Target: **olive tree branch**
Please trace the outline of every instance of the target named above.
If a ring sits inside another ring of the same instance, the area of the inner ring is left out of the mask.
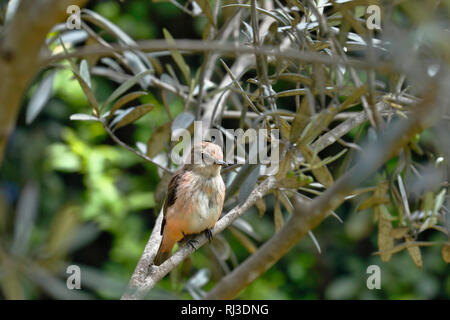
[[[163,170],[169,173],[173,172],[168,168],[156,162],[152,159],[146,155],[130,146],[118,138],[108,126],[103,119],[99,119],[108,135],[118,144],[129,151],[135,154],[146,161],[157,166]]]
[[[219,281],[215,287],[206,295],[204,299],[231,299],[266,271],[281,258],[310,231],[316,227],[335,209],[344,201],[346,196],[352,193],[363,181],[369,177],[384,163],[392,157],[417,134],[429,126],[433,108],[437,110],[436,105],[431,98],[435,92],[428,94],[428,99],[424,99],[424,103],[417,106],[410,119],[406,120],[401,120],[390,126],[378,140],[367,145],[355,166],[339,179],[325,192],[310,202],[306,202],[299,197],[294,197],[294,212],[289,221],[269,240],[234,270]]]
[[[158,249],[161,238],[160,232],[163,213],[161,212],[158,217],[156,223],[149,240],[145,248],[144,252],[132,276],[127,289],[121,299],[126,300],[130,300],[143,299],[148,292],[153,288],[155,284],[159,281],[174,268],[195,251],[189,246],[182,246],[167,260],[159,266],[151,265]],[[211,231],[214,236],[226,229],[235,220],[243,214],[259,199],[263,197],[273,189],[276,183],[275,177],[270,176],[263,181],[250,195],[248,199],[243,204],[232,209],[219,220]],[[208,240],[204,234],[195,237],[197,249],[204,245]]]

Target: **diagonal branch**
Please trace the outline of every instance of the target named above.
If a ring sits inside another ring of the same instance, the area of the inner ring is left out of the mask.
[[[311,230],[318,226],[329,214],[333,210],[339,206],[351,192],[359,186],[363,181],[369,177],[384,163],[393,156],[417,134],[425,129],[429,124],[432,113],[430,109],[436,109],[436,104],[431,98],[435,90],[430,90],[427,101],[415,108],[415,112],[409,120],[400,121],[391,127],[376,141],[368,145],[355,166],[338,180],[322,195],[307,203],[299,198],[294,199],[295,212],[288,223],[252,255],[235,269],[219,281],[217,285],[206,295],[205,299],[231,299],[237,296],[239,292],[260,276],[281,258]]]
[[[130,300],[143,299],[148,292],[159,281],[174,268],[190,255],[195,251],[189,246],[183,246],[166,261],[159,266],[152,266],[153,259],[156,254],[161,237],[159,234],[162,217],[162,213],[160,213],[155,226],[141,258],[132,276],[127,290],[122,297],[123,300]],[[212,230],[213,237],[214,236],[226,229],[231,223],[239,217],[251,207],[252,207],[257,200],[262,198],[274,188],[276,181],[273,177],[268,177],[254,190],[246,201],[241,206],[237,206],[221,218],[216,224]],[[208,241],[204,235],[200,235],[195,238],[198,248],[202,246]]]

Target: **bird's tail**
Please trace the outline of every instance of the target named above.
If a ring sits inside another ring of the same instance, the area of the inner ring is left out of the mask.
[[[168,234],[164,233],[162,239],[161,244],[157,253],[154,259],[154,264],[158,266],[168,259],[169,257],[176,240],[170,237]]]

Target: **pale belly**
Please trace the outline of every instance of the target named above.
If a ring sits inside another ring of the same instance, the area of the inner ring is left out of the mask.
[[[223,207],[223,197],[218,196],[218,194],[224,194],[224,187],[223,182],[219,176],[218,180],[213,180],[206,184],[195,184],[194,188],[190,187],[183,190],[179,190],[175,204],[169,208],[166,217],[167,226],[173,234],[179,240],[186,235],[200,233],[213,227],[219,218]]]

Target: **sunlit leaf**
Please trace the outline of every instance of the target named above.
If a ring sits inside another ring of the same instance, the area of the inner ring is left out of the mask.
[[[120,119],[114,127],[114,131],[129,124],[139,119],[154,109],[154,105],[152,104],[144,104],[136,107],[130,108],[128,112]]]
[[[140,73],[134,76],[126,81],[117,88],[108,98],[103,105],[103,106],[107,106],[117,99],[129,89],[133,86],[142,78],[147,75],[152,73],[151,69]]]
[[[179,52],[177,49],[172,49],[170,50],[172,57],[180,69],[184,77],[187,84],[191,84],[191,78],[190,69],[188,65],[186,63],[183,57]],[[175,45],[175,42],[173,38],[167,29],[163,29],[164,36],[169,45]]]
[[[147,92],[143,91],[138,91],[136,92],[132,92],[128,94],[125,95],[116,101],[111,108],[109,115],[109,119],[110,118],[113,116],[114,116],[115,111],[119,109],[126,104],[136,99],[145,95],[147,95]]]
[[[168,144],[170,140],[171,134],[171,122],[169,122],[159,127],[152,135],[149,140],[147,144],[147,155],[152,158],[154,157],[162,151],[164,150],[164,149]]]
[[[195,0],[195,1],[200,7],[207,18],[210,24],[215,27],[215,23],[213,13],[209,0]]]
[[[422,258],[419,246],[408,246],[407,249],[408,253],[413,261],[417,267],[422,268],[423,262],[422,263]],[[412,241],[412,238],[406,235],[405,240],[408,242]]]
[[[80,114],[74,114],[70,116],[70,120],[74,120],[89,121],[99,121],[99,118],[95,116],[86,114],[78,113]]]

